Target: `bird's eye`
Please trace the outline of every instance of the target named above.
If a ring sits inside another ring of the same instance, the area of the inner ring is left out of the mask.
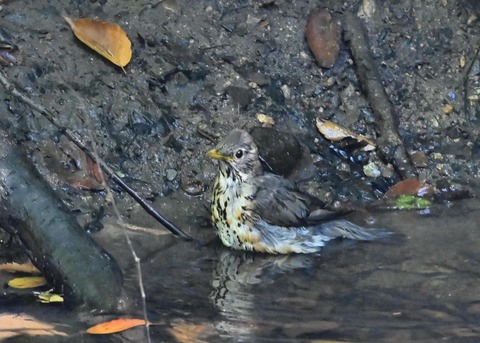
[[[240,149],[236,151],[235,156],[238,160],[239,159],[243,157],[243,150]]]

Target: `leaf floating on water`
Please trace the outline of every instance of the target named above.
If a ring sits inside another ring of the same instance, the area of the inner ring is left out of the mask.
[[[353,139],[358,142],[365,144],[360,150],[367,151],[371,151],[376,149],[376,146],[374,142],[361,135],[358,135],[345,128],[338,125],[329,120],[318,118],[316,124],[317,128],[322,135],[327,139],[334,141],[340,141],[349,138]]]
[[[8,286],[19,289],[34,288],[46,285],[47,283],[46,279],[43,277],[19,277],[21,278],[16,278],[12,279],[8,282]]]
[[[85,44],[118,66],[123,67],[127,65],[130,61],[132,56],[131,43],[123,29],[119,25],[94,19],[85,18],[74,20],[64,15],[64,18],[70,26],[76,37]]]
[[[426,183],[414,178],[403,180],[399,182],[394,185],[385,193],[385,197],[388,198],[398,197],[403,195],[414,196],[425,198],[431,198],[435,192],[432,186]]]
[[[124,331],[137,326],[145,325],[145,319],[125,318],[121,318],[98,324],[87,329],[87,333],[94,334],[110,334]]]
[[[395,204],[394,209],[403,210],[416,210],[425,209],[431,206],[431,202],[429,200],[415,196],[406,195],[402,195],[395,200]]]
[[[63,296],[59,294],[53,293],[53,288],[49,290],[44,292],[33,292],[36,297],[37,295],[38,300],[42,303],[47,303],[64,302],[64,300]]]
[[[179,342],[183,343],[196,342],[201,343],[205,343],[206,341],[199,339],[199,336],[206,331],[208,325],[204,324],[200,324],[178,323],[168,330],[176,339]]]
[[[18,272],[34,274],[40,274],[41,272],[34,266],[30,260],[29,261],[21,264],[15,262],[9,263],[0,264],[0,270],[3,270],[9,272]]]
[[[28,336],[42,336],[45,340],[45,336],[65,336],[69,335],[65,332],[57,331],[51,323],[42,322],[37,318],[26,315],[25,313],[6,313],[0,314],[0,341],[5,341],[10,338],[22,336],[24,341],[29,341]],[[18,339],[14,339],[11,341],[18,341]]]

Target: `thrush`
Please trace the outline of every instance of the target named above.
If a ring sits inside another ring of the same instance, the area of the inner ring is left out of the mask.
[[[236,129],[231,132],[211,150],[206,154],[210,157],[218,160],[219,172],[214,183],[211,202],[211,217],[215,231],[224,245],[234,249],[277,254],[300,253],[310,253],[319,251],[327,241],[337,238],[345,238],[364,241],[369,241],[384,237],[390,233],[382,229],[372,229],[368,230],[345,219],[327,220],[323,208],[315,208],[315,198],[300,191],[294,183],[279,175],[264,171],[259,155],[258,148],[250,134],[243,130]]]

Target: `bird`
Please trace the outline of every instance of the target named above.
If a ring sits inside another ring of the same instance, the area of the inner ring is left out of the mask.
[[[338,238],[345,238],[363,241],[371,241],[388,236],[390,232],[384,229],[366,229],[345,219],[332,219],[324,214],[331,212],[321,208],[315,208],[315,197],[299,190],[296,184],[282,176],[264,170],[255,141],[247,131],[240,129],[234,129],[212,149],[207,152],[208,157],[218,160],[218,174],[214,182],[211,198],[211,219],[216,233],[224,245],[233,249],[273,254],[312,253],[320,251],[327,241]]]

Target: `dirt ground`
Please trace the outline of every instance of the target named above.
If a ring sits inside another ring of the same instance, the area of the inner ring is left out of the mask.
[[[20,64],[2,68],[10,80],[37,102],[56,113],[59,122],[76,133],[86,142],[94,141],[101,156],[147,198],[154,200],[180,190],[190,196],[207,198],[216,167],[204,154],[213,144],[199,133],[199,129],[219,138],[233,128],[258,125],[257,114],[263,113],[272,117],[277,129],[294,133],[310,147],[318,173],[311,191],[329,202],[336,200],[372,200],[393,182],[390,177],[371,178],[363,175],[362,166],[368,162],[368,155],[359,163],[352,163],[329,148],[331,144],[315,130],[316,117],[330,119],[358,133],[374,138],[373,116],[356,76],[355,67],[348,49],[342,44],[339,60],[330,70],[319,67],[308,48],[304,36],[306,17],[311,10],[320,5],[337,12],[353,11],[363,17],[368,30],[371,47],[387,92],[398,114],[399,129],[409,153],[418,152],[423,159],[417,164],[420,178],[440,187],[473,184],[479,175],[478,109],[480,61],[478,57],[479,7],[475,1],[404,1],[400,3],[385,1],[323,1],[203,1],[189,2],[168,0],[155,2],[125,1],[58,2],[57,1],[4,1],[0,12],[2,27],[19,47],[18,56]],[[81,172],[81,160],[50,123],[1,89],[2,122],[31,153],[44,173],[72,204],[74,208],[89,212],[95,207],[84,192],[68,187],[72,182],[72,174]],[[120,24],[133,42],[133,59],[124,72],[90,50],[74,37],[61,14],[68,14],[71,18],[94,17]]]

